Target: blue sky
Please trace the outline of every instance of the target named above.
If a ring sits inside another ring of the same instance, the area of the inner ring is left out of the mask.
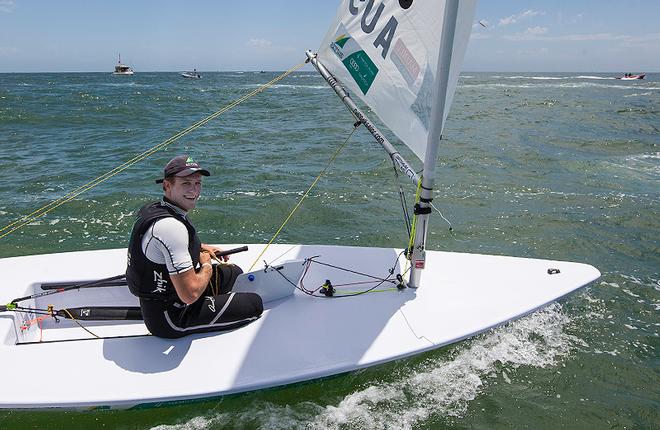
[[[111,71],[120,52],[123,61],[139,71],[176,71],[194,68],[200,70],[284,70],[302,61],[306,49],[316,50],[337,9],[338,0],[189,0],[111,0],[0,0],[0,72],[73,71]],[[660,71],[660,1],[533,0],[523,1],[481,0],[478,5],[473,32],[464,66],[467,71],[561,71],[647,72]],[[487,24],[486,28],[475,23],[480,20]]]

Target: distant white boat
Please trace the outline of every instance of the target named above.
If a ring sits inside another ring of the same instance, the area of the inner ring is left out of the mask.
[[[643,74],[635,75],[631,74],[627,74],[622,77],[616,77],[616,79],[625,80],[639,80],[644,79],[645,75],[645,73],[641,73]]]
[[[194,68],[192,72],[188,71],[182,72],[180,75],[185,78],[192,79],[201,79],[202,76],[195,70]]]
[[[120,53],[117,65],[115,65],[115,68],[113,74],[116,75],[133,75],[134,73],[133,69],[130,67],[124,64],[123,63],[122,65]]]

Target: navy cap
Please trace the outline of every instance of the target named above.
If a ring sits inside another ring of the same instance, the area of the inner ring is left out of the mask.
[[[156,183],[162,183],[164,179],[170,176],[177,176],[181,177],[188,176],[194,173],[199,173],[204,176],[210,176],[210,172],[202,168],[198,162],[194,161],[192,157],[185,155],[180,155],[170,160],[164,168],[163,178],[156,180]]]

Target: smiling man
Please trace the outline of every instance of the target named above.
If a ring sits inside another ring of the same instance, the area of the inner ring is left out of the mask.
[[[231,293],[234,281],[242,271],[238,266],[229,264],[212,264],[212,256],[219,248],[201,243],[187,213],[195,207],[202,190],[202,177],[211,175],[189,156],[183,155],[171,159],[164,168],[163,178],[155,181],[163,184],[164,195],[161,201],[150,203],[141,208],[131,234],[128,251],[128,263],[126,276],[130,292],[139,297],[144,322],[151,333],[159,337],[176,338],[195,333],[232,329],[246,324],[258,318],[263,310],[262,299],[255,293]]]

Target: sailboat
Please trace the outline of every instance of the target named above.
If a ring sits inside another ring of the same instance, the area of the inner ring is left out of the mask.
[[[267,263],[241,276],[237,288],[264,294],[265,312],[259,320],[233,331],[196,335],[173,340],[150,337],[136,310],[137,302],[117,275],[126,269],[126,249],[116,249],[6,258],[0,260],[0,271],[5,274],[3,294],[19,298],[0,309],[0,359],[3,364],[0,377],[9,388],[0,393],[0,408],[131,408],[216,397],[295,383],[354,371],[449,345],[524,316],[592,282],[601,275],[595,267],[581,263],[427,250],[427,234],[432,208],[436,161],[442,142],[443,127],[448,114],[473,21],[475,1],[441,0],[421,2],[343,1],[317,53],[307,52],[307,57],[355,117],[357,125],[365,127],[388,153],[395,167],[418,188],[409,241],[398,248],[380,248],[314,245],[248,244],[248,250],[234,255],[232,261],[246,268],[253,259]],[[423,163],[421,177],[357,105],[352,97],[359,96]],[[226,249],[239,245],[221,244]]]

